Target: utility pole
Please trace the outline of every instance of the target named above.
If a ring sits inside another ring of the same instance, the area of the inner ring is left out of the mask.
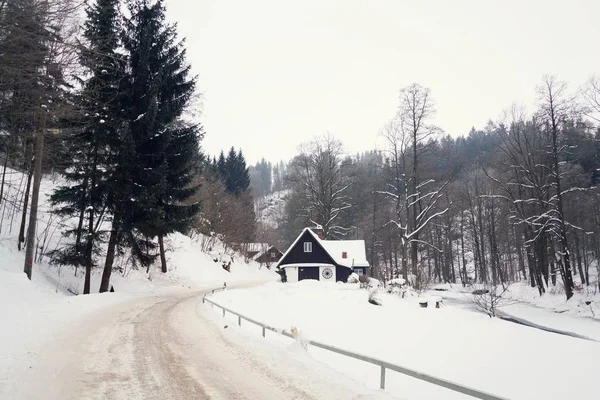
[[[24,271],[30,281],[31,279],[33,265],[34,251],[36,243],[36,235],[37,217],[39,197],[39,193],[42,175],[42,166],[43,150],[47,110],[43,107],[42,114],[42,129],[36,134],[35,153],[34,179],[28,230],[27,235]]]

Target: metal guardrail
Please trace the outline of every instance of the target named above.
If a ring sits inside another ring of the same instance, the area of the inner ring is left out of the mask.
[[[385,390],[386,374],[386,369],[390,370],[457,392],[476,398],[484,400],[507,400],[507,398],[502,397],[471,388],[421,372],[381,360],[316,341],[311,340],[307,342],[313,346],[335,353],[376,365],[380,367],[380,389]],[[217,307],[223,310],[223,318],[228,312],[238,317],[238,324],[240,327],[243,319],[258,326],[262,327],[262,336],[266,337],[267,330],[295,339],[293,335],[285,330],[275,328],[241,314],[221,305],[206,297],[209,293],[213,294],[217,291],[222,291],[227,288],[223,287],[206,291],[202,299],[203,303],[208,302],[213,307]]]

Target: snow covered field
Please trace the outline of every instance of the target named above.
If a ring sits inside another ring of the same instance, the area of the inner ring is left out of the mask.
[[[368,293],[355,285],[327,284],[312,281],[304,281],[294,284],[271,283],[257,288],[229,290],[211,297],[218,303],[258,320],[283,329],[297,328],[303,337],[333,345],[377,358],[510,399],[597,399],[596,368],[600,353],[600,343],[551,333],[489,317],[463,308],[448,306],[438,309],[420,308],[415,298],[402,299],[394,295],[382,295],[383,307],[378,307],[367,303]],[[372,388],[377,388],[379,383],[379,367],[313,348],[308,348],[310,356]],[[467,397],[388,371],[386,379],[387,391],[402,398],[417,399],[450,399]],[[247,323],[242,325],[242,334],[259,335],[260,329]],[[269,333],[269,340],[277,347],[290,339]],[[235,325],[236,317],[228,316],[232,321],[231,326]]]

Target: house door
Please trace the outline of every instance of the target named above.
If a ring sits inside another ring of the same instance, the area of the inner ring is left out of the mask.
[[[315,280],[319,280],[319,267],[300,267],[299,269],[298,276],[298,280],[311,279]]]

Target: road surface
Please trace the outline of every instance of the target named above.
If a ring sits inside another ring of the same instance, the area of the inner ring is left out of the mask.
[[[15,399],[109,399],[113,400],[220,399],[343,399],[376,398],[372,395],[358,395],[355,388],[348,388],[343,382],[332,382],[316,376],[310,378],[310,385],[304,385],[265,362],[258,354],[246,348],[240,342],[228,339],[222,326],[211,319],[211,309],[201,304],[201,292],[189,291],[166,296],[147,297],[110,307],[70,327],[39,354],[38,362],[31,368],[31,375],[19,383]]]

